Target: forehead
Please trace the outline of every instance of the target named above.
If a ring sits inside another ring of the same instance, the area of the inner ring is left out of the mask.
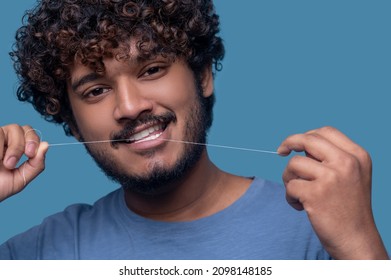
[[[76,91],[77,88],[83,84],[105,77],[108,78],[113,78],[124,73],[131,73],[136,74],[147,64],[157,61],[168,63],[175,63],[175,61],[187,64],[183,59],[178,59],[174,56],[158,55],[148,56],[150,57],[141,56],[137,50],[133,49],[126,55],[108,56],[103,58],[100,62],[101,65],[96,66],[85,63],[79,59],[75,60],[73,64],[69,68],[69,77],[66,82],[68,90]]]
[[[134,37],[125,42],[121,43],[119,47],[111,50],[104,55],[96,55],[90,58],[85,56],[75,56],[73,63],[68,68],[69,77],[72,77],[75,73],[80,71],[87,72],[94,72],[104,74],[105,66],[110,62],[118,62],[126,64],[129,67],[135,67],[148,61],[158,58],[163,58],[167,60],[173,61],[177,58],[177,54],[159,51],[158,50],[157,44],[153,42],[147,43],[149,44],[142,43],[138,37]]]
[[[68,68],[69,78],[71,79],[84,73],[88,73],[92,72],[96,73],[100,75],[104,75],[106,71],[107,66],[114,62],[118,64],[122,64],[128,67],[136,67],[141,64],[150,59],[144,56],[140,55],[140,53],[133,44],[133,46],[119,48],[109,53],[104,56],[89,60],[84,58],[80,58],[76,57],[73,62]]]

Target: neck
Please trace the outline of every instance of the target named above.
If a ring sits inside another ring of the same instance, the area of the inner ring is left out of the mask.
[[[165,221],[189,221],[194,220],[211,215],[229,206],[243,194],[250,184],[250,180],[234,176],[224,172],[217,168],[210,160],[205,149],[200,159],[190,172],[183,178],[170,187],[170,191],[166,193],[158,195],[145,195],[129,191],[125,191],[125,198],[128,208],[138,214],[144,217],[156,220]]]

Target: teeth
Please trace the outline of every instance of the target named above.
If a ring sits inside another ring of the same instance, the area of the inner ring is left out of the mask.
[[[140,137],[143,138],[144,138],[150,134],[148,130],[143,130],[145,131],[140,132]]]
[[[137,142],[141,143],[139,142],[149,141],[153,140],[161,136],[163,134],[161,133],[153,135],[152,135]]]
[[[148,137],[146,137],[154,132],[162,129],[162,126],[158,125],[154,125],[156,126],[150,127],[133,135],[129,138],[127,142],[129,141],[130,142],[138,141],[142,139],[145,141],[152,140],[157,138],[163,133],[155,134],[157,135],[152,135]]]

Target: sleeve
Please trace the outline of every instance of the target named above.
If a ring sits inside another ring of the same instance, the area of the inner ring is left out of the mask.
[[[0,246],[0,260],[8,260],[12,259],[11,251],[9,247],[9,245],[7,242],[1,245]]]
[[[39,226],[36,226],[27,231],[12,238],[7,241],[0,246],[0,260],[32,260],[37,259],[37,244],[38,238]]]
[[[91,208],[91,206],[82,204],[77,204],[66,208],[63,212],[59,212],[44,219],[42,223],[10,239],[0,246],[0,260],[17,260],[66,259],[73,259],[78,258],[78,248],[80,216]]]

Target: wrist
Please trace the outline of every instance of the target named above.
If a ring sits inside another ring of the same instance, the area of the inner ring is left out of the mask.
[[[369,232],[364,233],[366,234],[357,234],[349,239],[345,244],[345,246],[341,246],[340,250],[334,250],[334,253],[331,249],[330,255],[335,259],[356,260],[384,260],[389,259],[389,255],[388,255],[380,235],[376,229]]]

